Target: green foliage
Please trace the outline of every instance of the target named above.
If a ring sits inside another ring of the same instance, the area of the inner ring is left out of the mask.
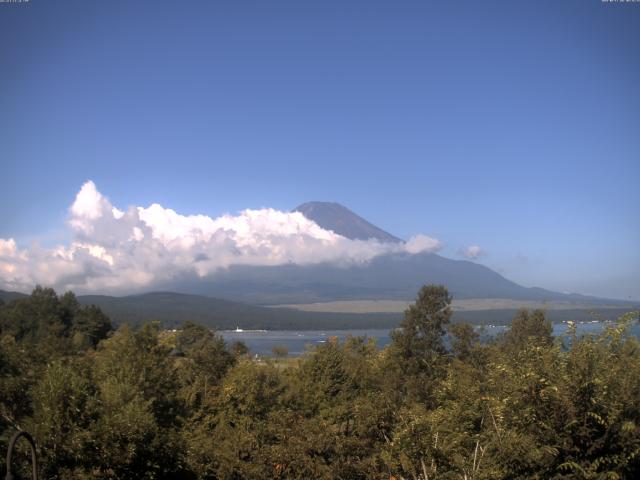
[[[236,358],[237,357],[241,357],[245,356],[249,354],[249,349],[247,345],[243,342],[241,341],[234,341],[230,346],[230,350]]]
[[[282,345],[277,345],[272,348],[272,352],[275,357],[281,359],[287,357],[287,356],[289,352],[287,347]]]
[[[549,345],[553,342],[552,329],[552,322],[548,320],[544,311],[537,309],[530,313],[527,309],[522,309],[517,314],[512,321],[510,329],[505,335],[505,341],[509,347],[514,350],[518,350],[526,347],[532,344],[541,345]]]
[[[519,312],[510,330],[494,342],[482,344],[471,325],[449,324],[451,299],[445,287],[429,286],[422,289],[388,348],[379,350],[370,338],[347,338],[342,344],[334,337],[295,360],[253,361],[241,344],[228,347],[219,335],[195,323],[185,322],[180,331],[162,331],[157,323],[148,323],[136,329],[124,326],[112,333],[109,320],[99,309],[81,306],[71,292],[58,297],[52,290],[39,288],[30,296],[0,305],[0,445],[5,447],[8,438],[17,427],[31,431],[39,443],[43,478],[88,479],[421,479],[640,479],[640,342],[625,332],[633,315],[596,336],[579,337],[571,329],[566,339],[554,339],[545,312]],[[446,329],[450,335],[450,349],[442,338]]]
[[[433,385],[443,373],[445,360],[444,356],[446,352],[443,340],[443,335],[452,315],[451,304],[452,299],[445,287],[438,285],[430,285],[422,287],[415,302],[405,312],[405,316],[398,329],[392,332],[388,369],[391,376],[390,380],[391,390],[404,393],[409,396],[425,403],[433,401]]]
[[[72,330],[76,344],[79,336],[83,343],[95,347],[99,341],[106,338],[112,329],[111,321],[97,306],[89,305],[78,309],[75,313],[72,324]]]
[[[52,362],[46,368],[32,392],[33,416],[26,428],[34,434],[42,447],[43,456],[42,463],[46,475],[54,475],[58,472],[72,469],[90,453],[91,445],[90,430],[98,415],[97,393],[90,376],[90,364],[84,359],[71,358]]]
[[[452,340],[452,344],[451,349],[454,356],[462,360],[471,360],[478,352],[479,338],[479,334],[474,330],[473,326],[465,323],[457,323],[449,326],[448,330]]]
[[[393,335],[393,342],[405,357],[421,357],[434,354],[445,354],[445,349],[442,338],[445,333],[445,327],[449,323],[452,313],[450,306],[452,299],[445,287],[432,285],[422,287],[415,302],[406,310],[404,320],[400,323],[401,330],[396,330]]]
[[[66,354],[71,347],[80,350],[95,346],[101,340],[107,337],[113,328],[109,319],[97,306],[80,306],[73,292],[67,292],[59,298],[53,289],[37,286],[30,296],[16,299],[0,307],[0,331],[3,336],[12,336],[17,342],[28,343],[34,348],[29,349],[45,360],[53,355]]]

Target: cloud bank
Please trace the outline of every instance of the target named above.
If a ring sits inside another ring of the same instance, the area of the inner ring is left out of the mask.
[[[272,209],[245,210],[236,215],[225,215],[215,218],[204,215],[183,215],[155,203],[146,208],[132,206],[123,211],[117,208],[89,181],[82,186],[69,210],[69,227],[73,230],[74,240],[69,244],[47,249],[34,245],[27,249],[20,249],[13,238],[0,239],[0,288],[7,290],[28,291],[37,284],[84,293],[127,293],[152,289],[154,285],[185,274],[194,274],[205,277],[231,265],[276,265],[293,263],[301,265],[328,262],[343,264],[364,263],[379,255],[406,252],[412,254],[437,251],[443,246],[439,240],[423,235],[417,235],[405,243],[385,243],[375,240],[351,240],[322,228],[298,212],[284,212]]]

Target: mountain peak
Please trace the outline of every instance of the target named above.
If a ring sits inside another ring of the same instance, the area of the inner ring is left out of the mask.
[[[357,239],[361,240],[376,239],[383,242],[401,242],[402,240],[379,228],[367,221],[339,203],[333,202],[326,202],[312,201],[300,205],[293,210],[301,213],[307,218],[315,222],[321,227],[353,240]]]

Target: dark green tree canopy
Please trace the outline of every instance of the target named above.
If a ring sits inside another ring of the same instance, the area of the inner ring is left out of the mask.
[[[505,335],[505,341],[511,348],[520,349],[531,344],[552,345],[553,341],[552,333],[553,329],[551,321],[547,319],[544,310],[537,309],[531,312],[526,309],[521,309],[514,318],[510,328]]]
[[[404,318],[400,325],[401,329],[393,332],[392,338],[395,345],[407,356],[422,356],[432,354],[445,354],[446,350],[443,341],[446,326],[449,322],[452,314],[451,305],[452,298],[445,287],[440,285],[429,285],[422,287],[415,302],[405,312]]]
[[[113,329],[110,319],[95,305],[81,306],[72,292],[68,292],[59,297],[53,289],[37,286],[29,297],[16,299],[0,307],[0,332],[5,335],[10,335],[18,341],[29,341],[38,343],[46,340],[50,343],[62,339],[85,340],[76,343],[95,347],[99,341],[107,337]]]

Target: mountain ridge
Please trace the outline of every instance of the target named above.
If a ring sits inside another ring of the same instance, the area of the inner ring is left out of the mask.
[[[426,284],[444,284],[455,298],[462,299],[479,298],[505,298],[517,300],[535,300],[546,301],[559,300],[601,304],[609,299],[556,292],[538,287],[525,287],[509,280],[486,266],[465,260],[454,260],[432,253],[393,253],[378,256],[365,263],[343,264],[322,263],[305,265],[289,264],[265,266],[233,265],[210,276],[202,278],[194,276],[181,278],[161,285],[163,290],[191,293],[260,305],[299,304],[344,300],[412,300],[420,287]]]
[[[313,201],[306,202],[296,207],[293,211],[302,213],[307,218],[313,221],[325,230],[330,230],[349,239],[356,240],[366,240],[373,239],[388,243],[398,243],[403,241],[401,239],[372,224],[346,207],[336,202],[328,202]]]

